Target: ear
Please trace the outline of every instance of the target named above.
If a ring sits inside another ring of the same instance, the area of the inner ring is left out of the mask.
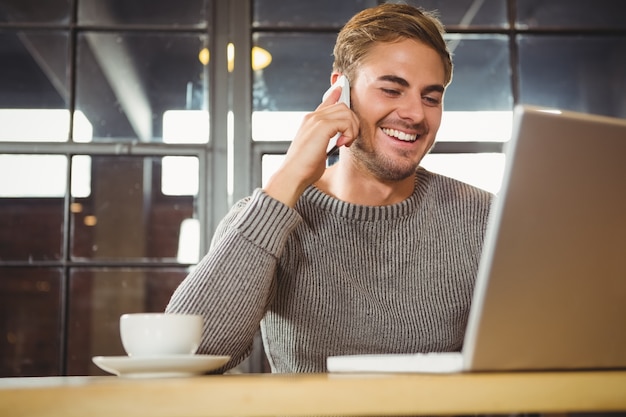
[[[333,72],[331,75],[330,79],[331,85],[335,83],[337,80],[342,74],[338,72]]]

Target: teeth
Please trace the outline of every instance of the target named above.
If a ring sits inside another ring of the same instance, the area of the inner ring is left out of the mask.
[[[388,135],[396,138],[403,141],[412,142],[416,140],[417,136],[417,134],[408,134],[394,129],[382,128],[383,132]]]

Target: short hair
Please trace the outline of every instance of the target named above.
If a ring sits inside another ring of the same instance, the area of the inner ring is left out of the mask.
[[[333,71],[344,73],[350,80],[357,66],[362,62],[372,44],[379,42],[393,42],[405,39],[413,39],[421,42],[431,47],[441,56],[444,68],[444,86],[448,85],[452,78],[453,65],[451,55],[443,38],[445,31],[444,26],[434,14],[419,8],[405,4],[384,3],[374,7],[363,10],[352,17],[339,32],[333,52],[334,56]]]

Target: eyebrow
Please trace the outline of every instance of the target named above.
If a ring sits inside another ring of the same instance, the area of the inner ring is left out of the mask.
[[[404,87],[409,87],[409,82],[405,79],[401,77],[393,75],[384,75],[379,77],[378,76],[378,80],[392,82],[400,85]],[[442,93],[446,90],[444,86],[440,84],[435,84],[427,86],[424,90],[426,92],[438,92]]]

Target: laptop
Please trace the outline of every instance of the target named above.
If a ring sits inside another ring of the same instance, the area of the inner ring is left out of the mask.
[[[451,353],[350,355],[327,357],[328,372],[413,372],[442,373],[457,372],[606,369],[626,368],[626,120],[520,105],[514,108],[512,137],[504,149],[506,162],[502,186],[492,208],[480,263],[462,351]]]

